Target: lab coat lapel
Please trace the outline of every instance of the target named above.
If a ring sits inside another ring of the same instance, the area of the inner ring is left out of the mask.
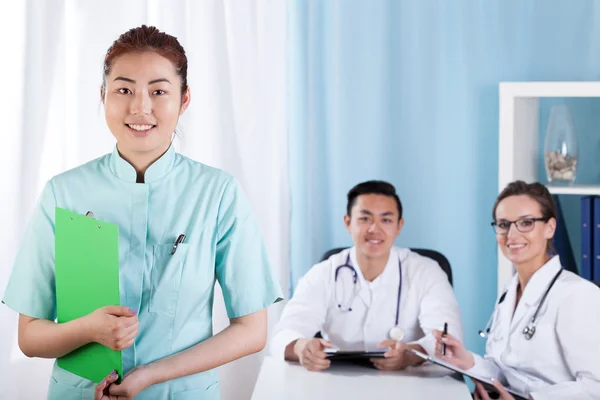
[[[530,314],[530,310],[531,306],[527,303],[523,301],[523,295],[514,313],[511,319],[509,316],[510,326],[510,335],[514,334],[514,331],[518,329],[521,325],[521,323],[525,316]],[[513,294],[513,300],[512,304],[511,311],[514,309],[514,305],[516,300],[516,285]]]
[[[369,286],[369,282],[366,281],[357,260],[356,253],[356,247],[353,247],[350,254],[351,259],[351,263],[354,267],[358,275],[359,285],[359,289],[358,296],[367,308],[373,304],[373,297],[375,297],[377,293],[372,293],[374,292]],[[382,287],[375,292],[383,292],[384,288],[382,286],[388,285],[392,282],[397,282],[397,279],[389,278],[395,274],[392,268],[397,268],[397,264],[394,264],[393,260],[398,260],[398,257],[392,247],[386,266],[382,272],[373,282],[380,281],[371,286]]]
[[[504,301],[499,306],[497,321],[493,321],[497,326],[498,331],[493,334],[494,338],[499,341],[507,340],[511,327],[511,321],[516,300],[516,286],[518,283],[518,277],[515,275],[507,287],[507,292]]]
[[[357,296],[363,303],[367,309],[371,303],[371,293],[357,260],[356,253],[356,247],[352,247],[350,254],[350,263],[353,267],[358,275],[358,291]]]
[[[393,292],[393,298],[397,299],[396,295],[398,288],[399,276],[398,259],[398,255],[395,250],[395,248],[392,248],[386,266],[380,275],[373,281],[371,285],[373,301],[372,305],[378,308],[384,307],[385,301],[389,301],[390,296]]]
[[[553,278],[561,267],[558,256],[555,256],[537,271],[534,274],[526,286],[511,322],[511,333],[523,325],[523,319],[526,318],[530,319],[538,306],[544,294]],[[515,287],[515,299],[516,297],[516,285]]]
[[[371,291],[367,285],[363,277],[361,275],[361,283],[360,290],[358,294],[358,298],[360,298],[363,303],[364,303],[365,307],[369,308],[371,304],[372,299],[371,296]]]

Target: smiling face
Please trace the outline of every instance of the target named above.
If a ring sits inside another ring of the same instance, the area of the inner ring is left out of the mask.
[[[181,81],[172,62],[159,54],[149,51],[127,53],[116,58],[111,67],[110,74],[105,77],[106,86],[102,93],[102,100],[105,107],[105,117],[109,128],[117,140],[118,151],[125,156],[134,157],[141,155],[157,158],[169,148],[179,117],[189,105],[190,98],[189,87],[181,94]]]
[[[346,215],[344,219],[348,232],[350,233],[357,250],[357,255],[370,259],[388,258],[390,250],[394,244],[395,239],[399,235],[403,225],[403,219],[399,219],[398,207],[394,198],[390,196],[375,194],[362,194],[357,197],[351,211],[351,216]]]
[[[537,265],[543,265],[547,256],[548,246],[548,240],[554,236],[556,225],[556,219],[552,218],[547,222],[526,220],[543,217],[540,204],[528,195],[513,195],[505,198],[499,202],[495,212],[496,223],[508,228],[508,233],[496,233],[496,238],[502,252],[516,267],[533,262]],[[510,225],[510,221],[517,221],[521,219],[521,230],[531,230],[526,232],[519,231],[514,223]]]

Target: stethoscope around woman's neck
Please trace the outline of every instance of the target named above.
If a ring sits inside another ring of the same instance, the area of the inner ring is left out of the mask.
[[[552,280],[545,292],[532,318],[527,326],[523,329],[522,333],[527,340],[531,340],[534,335],[536,331],[536,324],[537,318],[543,304],[548,294],[556,281],[564,269],[561,268]],[[487,338],[490,332],[493,321],[494,313],[492,313],[483,331],[481,329],[478,334],[483,338]],[[500,297],[497,303],[496,308],[504,301],[508,291],[507,289]]]

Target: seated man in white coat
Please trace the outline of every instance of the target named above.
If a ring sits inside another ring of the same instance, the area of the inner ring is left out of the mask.
[[[326,357],[326,347],[342,350],[381,351],[387,348],[384,358],[374,358],[370,360],[377,369],[395,370],[422,363],[421,359],[404,350],[410,348],[434,355],[436,340],[432,335],[432,330],[442,330],[446,322],[449,333],[462,340],[463,332],[458,304],[446,274],[435,261],[404,248],[394,247],[394,241],[403,228],[402,205],[394,187],[389,182],[369,181],[356,185],[348,194],[347,213],[343,219],[355,245],[314,266],[299,282],[292,298],[285,307],[270,344],[271,355],[300,362],[307,370],[318,371],[329,368],[330,362]],[[324,338],[314,338],[318,331]]]

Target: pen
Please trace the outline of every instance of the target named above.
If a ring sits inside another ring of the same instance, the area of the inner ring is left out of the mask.
[[[184,234],[180,234],[175,242],[172,250],[171,255],[174,255],[177,249],[178,245],[184,241],[186,237]]]
[[[444,326],[442,337],[444,337],[447,335],[448,331],[448,323],[446,322],[445,321]],[[442,343],[442,355],[446,356],[446,344],[444,343]]]

